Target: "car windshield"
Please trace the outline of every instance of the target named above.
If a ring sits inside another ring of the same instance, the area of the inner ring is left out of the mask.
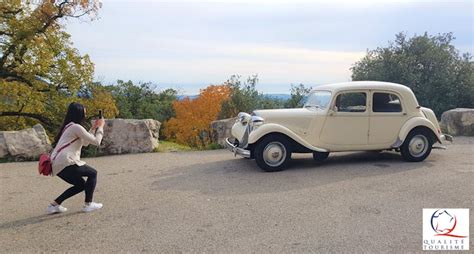
[[[304,106],[306,108],[314,108],[325,109],[327,108],[331,98],[331,92],[327,91],[315,91],[311,93],[310,93]]]

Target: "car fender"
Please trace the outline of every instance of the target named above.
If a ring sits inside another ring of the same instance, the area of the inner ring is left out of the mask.
[[[298,135],[289,129],[281,125],[273,123],[268,123],[262,125],[256,129],[251,132],[250,133],[248,141],[249,144],[253,144],[259,141],[263,137],[268,134],[273,133],[279,133],[287,136],[292,139],[296,142],[305,147],[311,150],[321,152],[327,152],[327,150],[322,148],[316,147],[311,145]]]
[[[436,128],[432,122],[426,118],[422,117],[413,117],[408,120],[402,127],[399,133],[399,145],[403,144],[404,141],[408,135],[411,130],[417,127],[421,126],[429,128],[433,133],[435,137],[439,140],[439,136],[438,136]]]

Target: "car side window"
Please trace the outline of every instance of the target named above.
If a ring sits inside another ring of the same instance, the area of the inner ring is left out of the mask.
[[[372,108],[373,112],[402,112],[402,109],[400,100],[398,96],[394,94],[390,93],[380,93],[376,92],[378,93],[373,93],[373,97]]]
[[[365,112],[366,110],[366,93],[362,92],[351,92],[347,93],[344,93],[337,96],[335,105],[337,108],[337,112]]]

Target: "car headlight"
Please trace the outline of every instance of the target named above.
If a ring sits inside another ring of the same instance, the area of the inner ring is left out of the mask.
[[[257,125],[262,124],[264,123],[264,119],[262,117],[258,116],[254,116],[256,115],[252,116],[251,115],[251,119],[250,122],[254,124],[254,125],[259,124]]]
[[[250,123],[250,131],[252,131],[259,127],[260,126],[264,124],[264,119],[261,117],[257,116],[253,115],[255,116],[251,116]]]
[[[244,125],[248,123],[251,119],[251,115],[247,113],[243,112],[241,112],[238,114],[237,121],[242,123]]]

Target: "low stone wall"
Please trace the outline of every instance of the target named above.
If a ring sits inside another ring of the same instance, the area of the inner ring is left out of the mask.
[[[38,158],[40,154],[47,153],[51,150],[51,144],[44,128],[39,123],[31,128],[26,129],[18,131],[0,131],[0,158],[11,158],[15,160],[29,160]]]
[[[231,129],[233,125],[235,122],[236,118],[227,118],[229,119],[225,119],[214,121],[211,123],[211,127],[213,131],[213,140],[217,142],[220,145],[224,147],[225,145],[225,139],[229,137],[231,137]]]
[[[470,108],[457,108],[444,112],[441,117],[441,128],[449,134],[459,136],[474,136],[474,109]]]
[[[98,150],[99,154],[105,155],[110,154],[135,153],[153,152],[159,145],[159,131],[161,124],[160,122],[152,119],[134,120],[136,119],[111,119],[105,121],[104,132],[104,136],[101,144]],[[44,128],[39,123],[31,128],[18,131],[0,131],[0,158],[9,158],[15,160],[30,160],[37,159],[40,154],[47,153],[52,149],[50,141]]]
[[[104,154],[140,153],[147,152],[152,152],[159,144],[159,131],[161,124],[159,121],[151,119],[135,120],[137,119],[111,119],[105,121],[104,132],[104,137],[99,148],[99,153]]]

